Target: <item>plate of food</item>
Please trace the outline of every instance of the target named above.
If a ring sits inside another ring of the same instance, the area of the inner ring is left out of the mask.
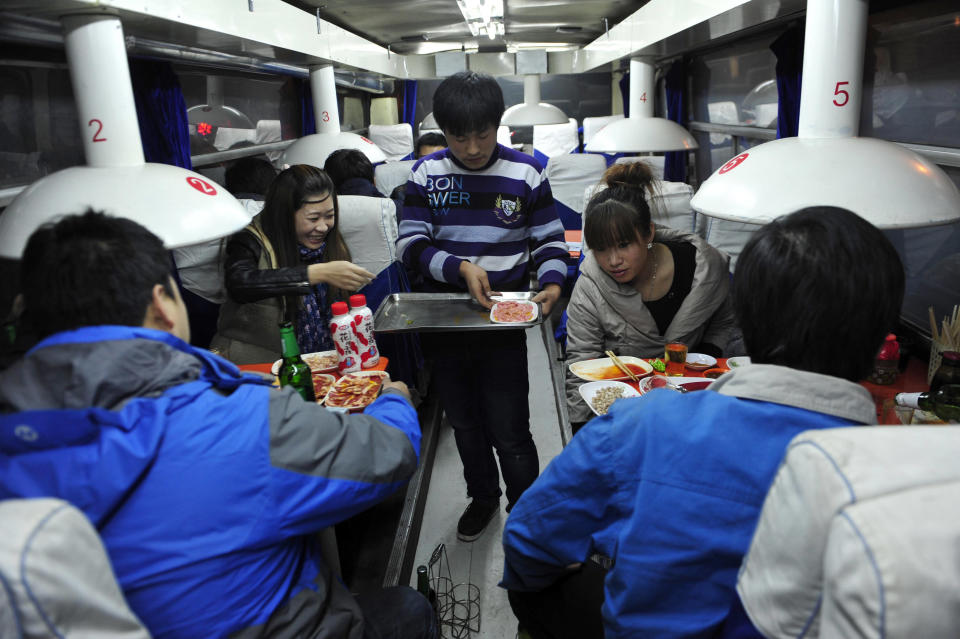
[[[716,367],[714,368],[710,368],[702,372],[705,378],[715,379],[726,373],[730,371],[730,368]]]
[[[339,358],[335,350],[326,351],[301,354],[301,358],[310,368],[312,373],[333,373],[337,371]],[[274,375],[278,374],[280,365],[282,360],[277,360],[272,364],[271,371]]]
[[[615,365],[610,358],[598,358],[571,363],[568,367],[573,374],[584,381],[606,381],[611,380],[620,381],[629,379],[628,375]],[[643,359],[630,356],[619,356],[618,358],[638,379],[653,374],[653,366]]]
[[[727,366],[731,369],[744,366],[751,364],[751,360],[749,356],[735,356],[727,359]]]
[[[361,409],[373,402],[377,397],[384,381],[389,377],[385,371],[359,371],[345,374],[335,382],[328,392],[324,401],[325,405],[332,408]]]
[[[698,353],[687,353],[685,364],[688,369],[700,371],[717,366],[717,359],[706,354]]]
[[[528,300],[503,300],[495,303],[490,311],[490,318],[493,323],[523,323],[535,321],[539,313],[539,308],[537,304]]]
[[[579,390],[582,398],[596,415],[602,415],[606,414],[613,402],[619,399],[630,397],[637,397],[641,396],[635,389],[626,383],[614,381],[595,381],[580,385]]]
[[[639,384],[639,390],[640,394],[644,394],[656,388],[669,388],[673,390],[680,388],[690,391],[703,390],[711,384],[714,380],[697,377],[676,377],[652,376],[641,380]]]
[[[320,373],[312,372],[312,376],[315,398],[318,403],[322,403],[328,392],[334,384],[336,379],[333,375],[325,373]]]

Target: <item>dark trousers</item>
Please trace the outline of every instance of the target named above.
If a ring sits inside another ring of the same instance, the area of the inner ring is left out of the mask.
[[[601,610],[604,599],[604,581],[607,571],[593,561],[588,561],[577,571],[565,576],[544,590],[537,592],[508,591],[508,596],[511,607],[522,628],[534,639],[602,639],[604,634]]]
[[[539,474],[538,456],[529,425],[528,383],[525,333],[521,330],[492,330],[461,333],[438,333],[424,336],[424,349],[434,361],[433,376],[441,404],[454,430],[458,451],[463,464],[468,496],[475,499],[497,500],[501,493],[494,448],[497,453],[510,507]]]

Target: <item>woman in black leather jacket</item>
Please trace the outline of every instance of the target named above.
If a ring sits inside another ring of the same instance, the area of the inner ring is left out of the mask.
[[[280,173],[267,191],[264,208],[248,227],[230,237],[225,247],[225,283],[229,299],[221,307],[217,331],[210,348],[237,364],[269,362],[281,357],[279,323],[286,320],[294,323],[298,343],[303,353],[334,349],[329,333],[330,305],[365,285],[375,276],[350,262],[350,254],[338,230],[339,213],[336,193],[330,177],[320,169],[309,165],[295,165]]]

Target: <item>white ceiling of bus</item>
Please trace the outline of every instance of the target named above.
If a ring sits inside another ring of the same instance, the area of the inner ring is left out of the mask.
[[[462,43],[467,49],[504,50],[508,47],[532,44],[541,48],[564,46],[582,46],[594,40],[605,32],[604,17],[611,28],[645,5],[648,0],[504,0],[505,35],[494,40],[472,37],[455,0],[285,0],[290,4],[314,15],[319,8],[321,17],[369,40],[402,54],[434,53],[438,51],[460,49]]]

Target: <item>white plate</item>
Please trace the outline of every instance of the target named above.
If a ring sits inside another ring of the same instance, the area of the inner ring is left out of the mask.
[[[749,356],[735,356],[727,359],[727,364],[728,368],[733,369],[739,367],[745,366],[751,364],[751,360]]]
[[[517,324],[535,321],[538,317],[539,313],[539,305],[529,300],[503,300],[494,304],[490,311],[490,318],[492,322],[497,323],[517,323]],[[515,303],[527,307],[532,313],[531,317],[521,321],[511,322],[495,319],[494,314],[495,312],[501,304],[505,304],[507,303]]]
[[[698,377],[668,377],[660,375],[646,378],[640,381],[639,388],[640,394],[644,394],[655,388],[663,387],[667,383],[679,386],[690,383],[705,382],[712,383],[714,380],[708,378]]]
[[[332,356],[337,359],[337,352],[334,350],[301,354],[301,357],[308,365],[313,373],[327,373],[336,372],[337,368],[337,361],[334,362],[333,366],[318,366],[318,359],[322,357]],[[272,374],[277,375],[282,360],[278,360],[273,363],[271,370]]]
[[[686,366],[693,370],[705,370],[709,368],[717,366],[717,359],[706,354],[698,353],[688,353],[686,359]]]
[[[568,368],[575,376],[586,381],[609,381],[626,380],[630,377],[618,369],[610,358],[600,358],[571,363]],[[625,364],[632,364],[644,371],[635,373],[640,378],[652,374],[653,370],[652,366],[643,359],[630,356],[619,356],[618,358]]]
[[[595,414],[601,415],[593,405],[593,399],[600,390],[606,388],[617,388],[622,389],[624,398],[629,397],[639,397],[640,393],[629,385],[622,382],[612,381],[594,381],[583,384],[579,386],[579,391],[583,399]]]

